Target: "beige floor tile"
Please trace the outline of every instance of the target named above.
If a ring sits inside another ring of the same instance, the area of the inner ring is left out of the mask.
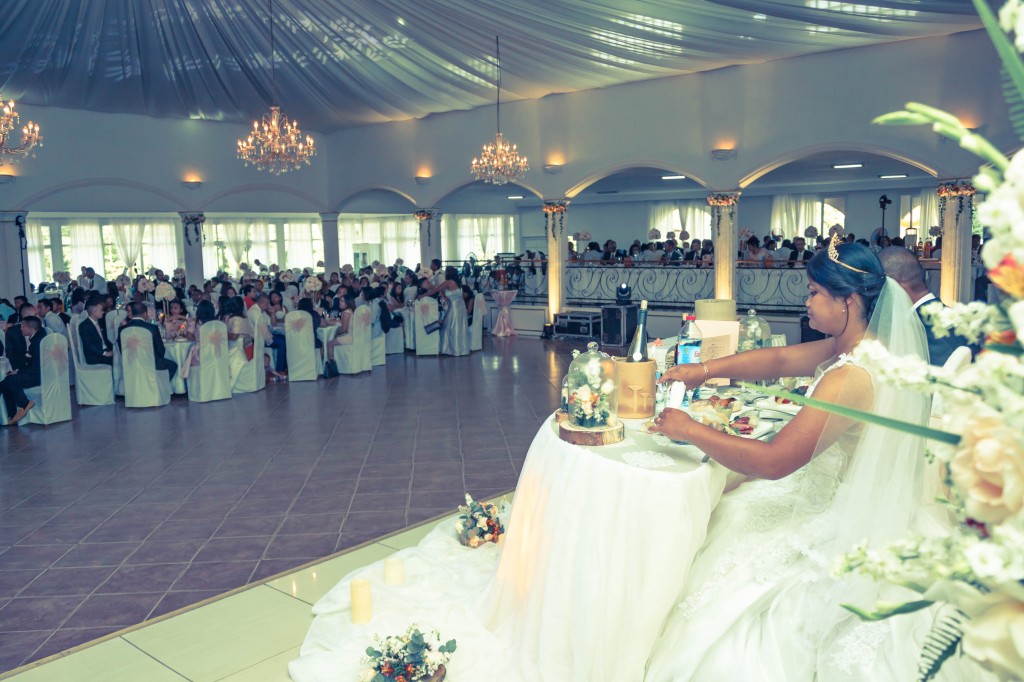
[[[119,637],[84,649],[10,678],[18,682],[95,682],[99,680],[106,682],[185,682],[185,678]]]
[[[354,570],[381,560],[394,553],[395,548],[376,543],[355,551],[327,560],[316,565],[276,579],[267,583],[269,587],[302,601],[308,606],[313,604],[323,596],[346,575]]]
[[[299,656],[300,646],[294,648],[223,679],[221,682],[291,682],[288,672],[288,663]]]
[[[212,682],[236,673],[301,644],[312,621],[309,605],[266,586],[260,586],[220,600],[197,609],[124,635],[127,640],[143,651],[194,682]]]

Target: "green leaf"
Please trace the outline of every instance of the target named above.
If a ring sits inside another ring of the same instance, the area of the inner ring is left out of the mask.
[[[906,111],[898,111],[881,115],[873,119],[872,123],[880,125],[923,125],[931,123],[932,120],[920,114]]]
[[[390,682],[389,678],[380,673],[378,673],[373,677],[371,682]]]
[[[918,600],[895,605],[877,608],[875,611],[868,611],[849,604],[840,604],[843,608],[853,613],[863,620],[868,621],[880,621],[895,616],[915,612],[931,606],[934,602],[930,600]]]
[[[445,644],[445,648],[448,653],[454,653],[456,650],[456,639],[451,639]]]
[[[1008,108],[1010,121],[1013,128],[1017,136],[1018,140],[1024,141],[1024,96],[1013,81],[1005,67],[1002,67],[1000,71],[1003,96]]]
[[[986,344],[983,350],[989,350],[1006,354],[1017,356],[1024,354],[1024,350],[1020,346],[1003,344]]]
[[[834,404],[775,388],[763,388],[747,382],[740,382],[740,385],[754,391],[759,391],[770,396],[787,399],[796,404],[810,407],[849,418],[866,423],[877,425],[924,438],[952,445],[958,445],[961,441],[961,436],[936,429],[891,418],[865,411],[841,405]]]
[[[366,649],[366,655],[371,658],[378,658],[382,657],[382,652],[376,650],[371,646]]]
[[[1018,92],[1024,95],[1024,64],[1006,34],[1001,28],[997,18],[986,0],[973,0],[974,5],[996,50],[1000,57],[1004,67]]]
[[[967,130],[957,117],[942,110],[919,102],[911,102],[906,104],[906,108],[909,112],[921,115],[936,123],[939,123],[953,130],[959,130],[961,134]]]

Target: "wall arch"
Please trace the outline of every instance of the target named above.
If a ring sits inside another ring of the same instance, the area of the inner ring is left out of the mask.
[[[149,184],[132,180],[117,178],[90,178],[64,183],[48,188],[30,196],[21,202],[25,210],[32,210],[38,204],[59,195],[86,189],[102,187],[113,187],[129,189],[154,195],[166,201],[170,204],[167,210],[179,211],[184,210],[187,204],[180,197]]]
[[[474,184],[479,181],[472,180],[470,181],[462,181],[450,186],[442,192],[431,202],[431,206],[436,206],[459,191]],[[534,195],[537,199],[544,200],[544,194],[532,186],[520,181],[508,184],[527,191]]]
[[[861,142],[836,142],[834,143],[821,143],[792,150],[774,158],[768,162],[756,167],[745,174],[739,182],[739,188],[745,188],[765,175],[785,165],[817,154],[829,152],[857,152],[882,156],[894,159],[915,167],[934,177],[944,176],[943,170],[922,160],[904,152],[893,148]]]
[[[574,198],[591,185],[602,179],[620,171],[632,168],[645,167],[659,168],[664,170],[682,175],[706,188],[710,187],[706,180],[689,170],[675,164],[659,160],[643,159],[637,159],[623,162],[604,167],[589,174],[565,191],[563,196],[568,199]]]
[[[417,202],[412,196],[392,186],[384,185],[366,185],[354,190],[338,201],[333,204],[333,211],[339,213],[343,212],[346,207],[361,196],[376,191],[392,193],[409,204],[411,214],[417,207]]]
[[[250,193],[258,193],[262,194],[271,193],[283,194],[297,198],[308,204],[307,210],[319,213],[324,211],[321,201],[311,194],[295,188],[268,183],[255,183],[232,187],[216,194],[210,196],[200,202],[205,210],[218,210],[214,204],[230,197]],[[219,210],[237,210],[232,208],[227,208]]]

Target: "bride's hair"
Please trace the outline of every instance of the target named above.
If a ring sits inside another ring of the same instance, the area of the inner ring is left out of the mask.
[[[869,249],[855,243],[848,243],[837,246],[837,252],[841,263],[834,262],[825,250],[818,252],[808,263],[806,268],[809,279],[822,287],[834,298],[843,298],[855,294],[860,295],[864,301],[866,320],[870,318],[886,280],[885,273],[877,256]]]

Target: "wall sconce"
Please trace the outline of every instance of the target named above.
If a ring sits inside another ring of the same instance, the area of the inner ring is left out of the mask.
[[[545,164],[543,167],[543,171],[548,174],[556,174],[561,173],[564,167],[564,164]]]
[[[737,158],[737,149],[713,149],[710,153],[710,159],[717,161],[724,161]]]
[[[415,176],[415,181],[417,185],[427,185],[430,181],[430,176]]]
[[[203,184],[201,180],[184,180],[181,184],[185,189],[193,190],[201,188]]]
[[[16,176],[12,174],[6,173],[0,173],[0,185],[7,184],[13,184]]]

